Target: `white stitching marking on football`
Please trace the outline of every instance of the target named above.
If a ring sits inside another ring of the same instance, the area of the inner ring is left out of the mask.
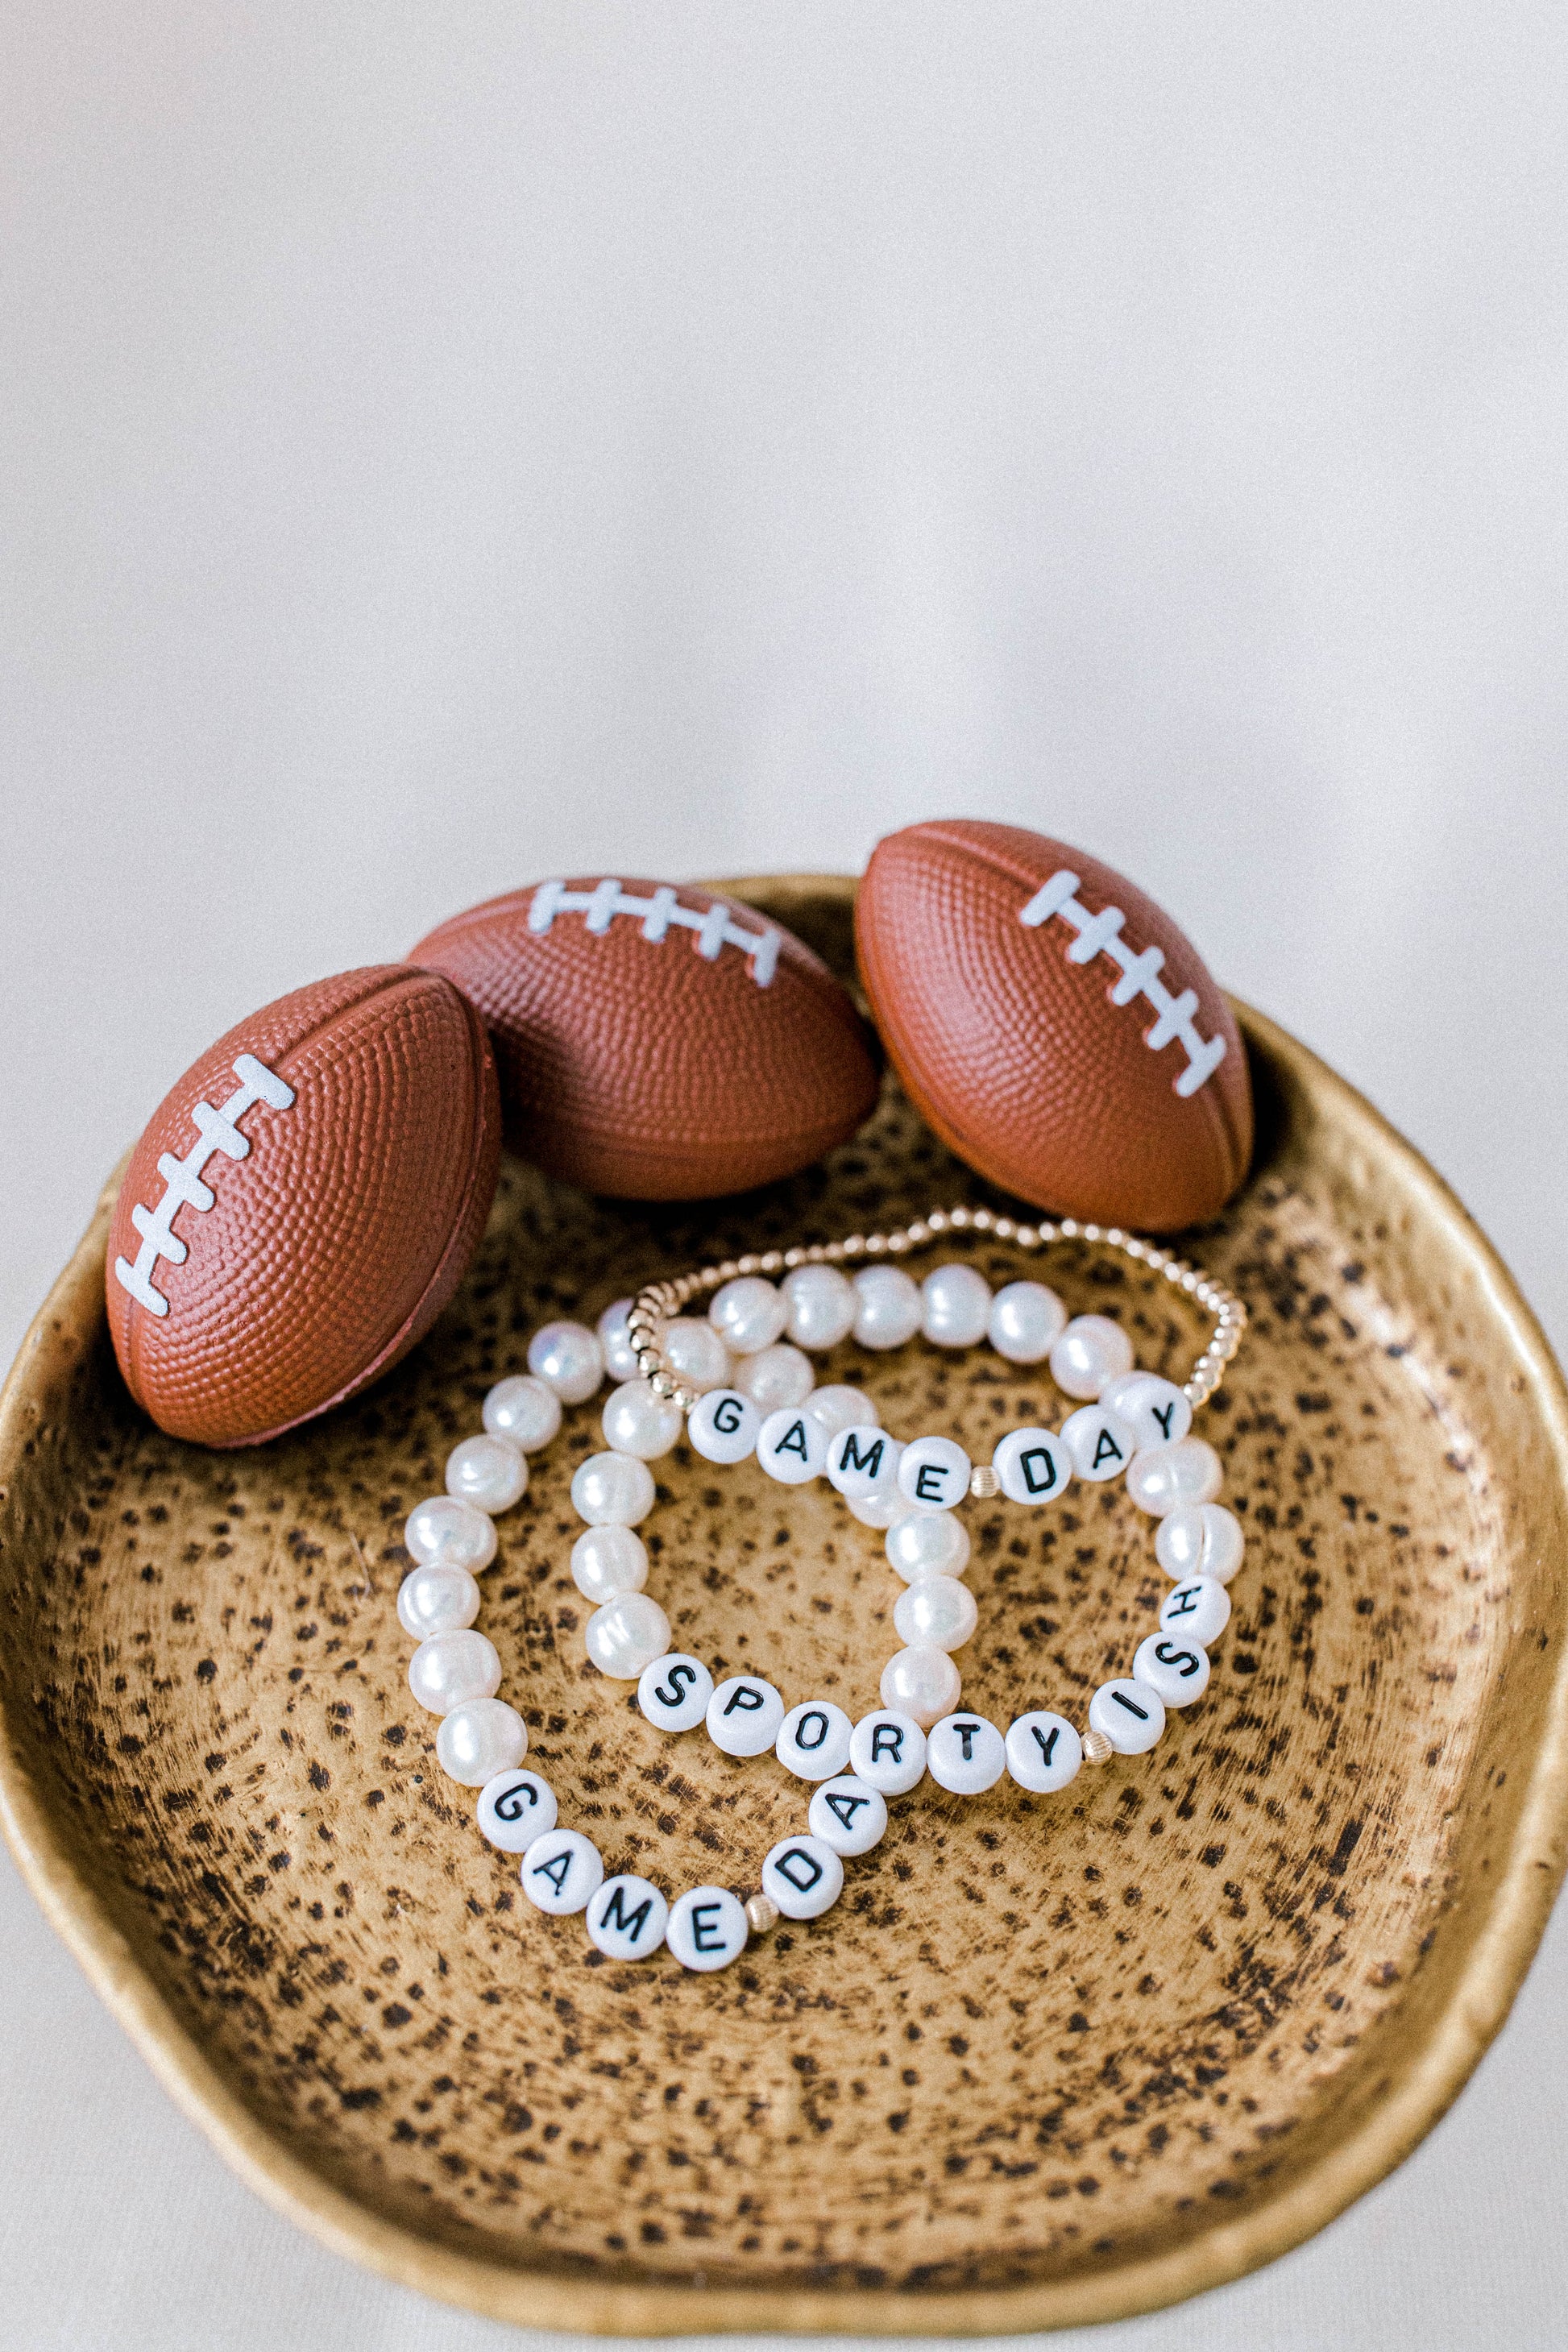
[[[697,951],[708,961],[716,960],[724,943],[742,949],[748,958],[752,979],[759,987],[767,987],[774,975],[781,934],[772,927],[753,933],[731,922],[726,908],[717,902],[703,915],[680,907],[674,889],[667,885],[658,886],[651,898],[641,898],[624,891],[618,879],[601,879],[591,892],[570,892],[560,879],[539,884],[530,903],[529,929],[534,935],[545,935],[559,912],[583,912],[588,931],[602,937],[616,915],[629,914],[642,918],[643,937],[655,944],[663,941],[671,924],[698,932]]]
[[[187,1245],[173,1233],[173,1218],[185,1203],[203,1213],[213,1206],[216,1195],[201,1180],[201,1171],[216,1150],[237,1161],[247,1158],[252,1146],[236,1122],[247,1111],[261,1101],[280,1111],[295,1103],[295,1091],[252,1055],[241,1053],[231,1066],[242,1083],[219,1110],[199,1099],[191,1114],[200,1139],[182,1160],[163,1152],[157,1164],[167,1186],[155,1212],[135,1202],[130,1215],[143,1241],[133,1264],[119,1256],[113,1268],[118,1281],[133,1298],[160,1318],[170,1312],[168,1298],[153,1286],[151,1277],[161,1256],[179,1265],[188,1256]]]
[[[1092,917],[1075,898],[1080,877],[1065,868],[1053,875],[1020,911],[1020,921],[1031,928],[1040,927],[1054,916],[1063,916],[1079,935],[1067,951],[1068,961],[1082,965],[1102,951],[1116,964],[1121,976],[1109,992],[1111,1004],[1123,1007],[1141,993],[1159,1015],[1143,1042],[1156,1053],[1176,1039],[1187,1054],[1187,1066],[1174,1083],[1174,1091],[1184,1099],[1195,1094],[1223,1060],[1227,1046],[1222,1035],[1204,1042],[1193,1023],[1200,1000],[1191,988],[1173,999],[1157,977],[1164,962],[1163,951],[1153,946],[1135,957],[1121,937],[1125,914],[1112,905]]]

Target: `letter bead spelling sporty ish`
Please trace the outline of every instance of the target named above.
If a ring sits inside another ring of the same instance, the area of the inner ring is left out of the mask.
[[[1240,1345],[1246,1309],[1223,1286],[1146,1240],[1069,1219],[1027,1226],[984,1209],[953,1208],[892,1234],[746,1257],[658,1283],[605,1310],[595,1329],[557,1322],[534,1336],[526,1373],[502,1380],[485,1399],[483,1436],[461,1441],[447,1464],[447,1494],[418,1504],[405,1529],[415,1565],[397,1597],[400,1622],[417,1642],[408,1673],[414,1696],[441,1717],[437,1755],[449,1777],[478,1790],[479,1830],[498,1851],[517,1855],[522,1890],[542,1913],[584,1916],[588,1937],[606,1958],[637,1962],[665,1948],[687,1969],[721,1969],[781,1917],[807,1922],[828,1912],[844,1888],[845,1864],[871,1851],[887,1830],[888,1802],[929,1779],[952,1800],[974,1800],[1006,1779],[1037,1799],[1059,1793],[1082,1768],[1153,1748],[1172,1711],[1202,1698],[1245,1545],[1239,1521],[1217,1503],[1219,1459],[1189,1428]],[[565,1405],[585,1402],[607,1374],[619,1382],[602,1411],[606,1448],[579,1465],[571,1491],[584,1528],[571,1554],[574,1580],[595,1607],[584,1631],[587,1655],[608,1677],[633,1684],[650,1737],[705,1732],[715,1748],[736,1759],[768,1755],[811,1790],[805,1830],[765,1855],[751,1897],[703,1885],[671,1898],[644,1877],[607,1877],[591,1838],[558,1820],[554,1792],[522,1763],[529,1739],[522,1716],[500,1696],[500,1659],[477,1630],[479,1577],[497,1557],[492,1519],[527,1487],[527,1455],[552,1442]],[[701,1458],[731,1468],[753,1456],[761,1473],[787,1485],[826,1477],[861,1524],[882,1532],[888,1561],[903,1583],[893,1619],[903,1646],[882,1671],[881,1708],[855,1721],[825,1696],[787,1698],[764,1675],[714,1675],[702,1658],[670,1650],[668,1617],[646,1587],[648,1552],[637,1532],[657,1498],[649,1465],[684,1433]],[[963,1706],[955,1659],[977,1624],[978,1601],[963,1582],[971,1544],[955,1509],[970,1497],[1049,1509],[1073,1483],[1117,1477],[1157,1524],[1156,1556],[1173,1585],[1126,1675],[1104,1682],[1089,1697],[1085,1728],[1047,1706],[1026,1712],[1005,1729]],[[1064,1395],[1081,1401],[1058,1431],[1028,1425],[1005,1433],[984,1465],[940,1432],[895,1439],[862,1392],[838,1385],[811,1389],[765,1414],[741,1386],[746,1361],[830,1347],[852,1331],[868,1346],[922,1334],[937,1347],[990,1343],[1010,1363],[1046,1361]],[[1097,1244],[1157,1273],[1214,1317],[1214,1333],[1183,1386],[1134,1368],[1125,1332],[1103,1316],[1072,1318],[1045,1285],[1018,1280],[993,1296],[974,1267],[950,1262],[917,1286],[896,1261],[952,1234],[970,1233],[1030,1254],[1059,1238]],[[709,1295],[706,1323],[680,1311]]]

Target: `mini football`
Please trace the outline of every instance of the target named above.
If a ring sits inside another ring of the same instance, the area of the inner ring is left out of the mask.
[[[1251,1094],[1245,1052],[1227,1001],[1183,933],[1143,892],[1085,853],[1025,829],[971,819],[922,822],[883,839],[875,850],[857,903],[857,946],[865,985],[890,1058],[915,1107],[950,1148],[997,1185],[1046,1211],[1143,1231],[1169,1232],[1213,1216],[1245,1178],[1253,1143]]]
[[[353,971],[286,995],[231,1030],[195,1064],[157,1110],[135,1149],[114,1210],[106,1255],[106,1296],[114,1349],[132,1394],[169,1433],[219,1447],[260,1443],[351,1396],[398,1360],[426,1332],[455,1290],[486,1223],[500,1164],[500,1110],[495,1071],[482,1024],[457,989],[436,974],[395,965]]]
[[[410,961],[452,980],[488,1024],[499,1069],[507,1143],[551,1174],[598,1193],[646,1201],[702,1198],[745,1190],[797,1171],[849,1137],[874,1108],[879,1081],[868,1038],[847,991],[801,941],[744,904],[688,886],[593,877],[548,880],[484,903],[444,923],[414,949]]]

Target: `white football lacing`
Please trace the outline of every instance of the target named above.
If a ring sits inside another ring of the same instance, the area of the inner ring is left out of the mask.
[[[588,932],[603,936],[616,915],[631,914],[641,918],[643,938],[657,944],[664,940],[671,925],[695,931],[697,951],[708,961],[716,960],[725,943],[741,949],[747,956],[752,979],[759,987],[767,987],[774,974],[781,940],[780,932],[770,927],[755,933],[734,924],[722,902],[716,902],[703,914],[679,905],[674,887],[658,885],[651,898],[641,898],[624,891],[618,879],[601,879],[591,891],[573,892],[559,878],[537,885],[530,907],[529,929],[533,935],[546,934],[559,912],[583,912]]]
[[[201,1179],[201,1171],[216,1150],[237,1161],[247,1157],[252,1145],[237,1126],[237,1119],[259,1101],[283,1111],[295,1102],[295,1091],[251,1055],[240,1054],[231,1066],[242,1083],[219,1110],[199,1099],[191,1113],[199,1139],[182,1160],[163,1152],[157,1165],[167,1187],[154,1212],[134,1202],[130,1214],[142,1243],[134,1263],[117,1257],[113,1272],[125,1291],[157,1318],[170,1312],[169,1299],[153,1286],[151,1277],[160,1257],[182,1265],[188,1255],[187,1244],[173,1233],[173,1219],[184,1204],[204,1213],[213,1207],[216,1194]]]
[[[1184,1046],[1188,1064],[1173,1085],[1178,1097],[1190,1097],[1201,1087],[1224,1058],[1227,1044],[1222,1034],[1205,1042],[1193,1024],[1200,999],[1192,988],[1173,998],[1157,977],[1164,962],[1163,950],[1152,946],[1135,956],[1121,937],[1124,912],[1111,905],[1093,916],[1075,898],[1081,877],[1063,868],[1053,875],[1020,911],[1020,921],[1034,929],[1060,914],[1079,935],[1066,951],[1068,962],[1083,965],[1103,951],[1119,969],[1121,978],[1108,992],[1111,1004],[1123,1007],[1142,993],[1159,1016],[1143,1039],[1150,1050],[1160,1052],[1174,1039]]]

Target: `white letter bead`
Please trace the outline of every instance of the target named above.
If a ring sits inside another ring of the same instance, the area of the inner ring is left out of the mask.
[[[478,1615],[481,1598],[479,1585],[468,1570],[446,1560],[416,1567],[404,1580],[397,1594],[397,1614],[404,1630],[416,1641],[472,1626]]]
[[[521,1855],[533,1840],[557,1825],[557,1801],[550,1785],[536,1774],[513,1769],[500,1772],[485,1782],[477,1803],[478,1826],[487,1840],[499,1850]]]
[[[753,1453],[763,1417],[751,1401],[733,1389],[712,1390],[702,1397],[688,1419],[688,1434],[694,1450],[709,1461],[726,1465],[737,1464]]]
[[[691,1318],[679,1318],[666,1324],[660,1347],[668,1363],[689,1388],[700,1395],[731,1384],[731,1364],[728,1351],[710,1321]]]
[[[819,1265],[797,1267],[786,1276],[781,1287],[788,1310],[787,1336],[797,1347],[816,1350],[828,1349],[847,1337],[855,1319],[858,1301],[850,1281],[836,1267]]]
[[[1078,1773],[1083,1758],[1080,1735],[1063,1717],[1043,1709],[1020,1717],[1009,1728],[1005,1743],[1007,1769],[1016,1784],[1034,1794],[1052,1794],[1068,1786]]]
[[[1173,1383],[1152,1372],[1133,1370],[1108,1382],[1097,1401],[1128,1423],[1134,1432],[1140,1450],[1152,1449],[1176,1442],[1186,1436],[1192,1419],[1192,1405],[1183,1391]]]
[[[904,1447],[877,1425],[855,1424],[842,1431],[829,1442],[826,1458],[826,1474],[833,1486],[850,1502],[886,1497],[897,1484],[898,1472]]]
[[[618,1594],[640,1591],[647,1582],[647,1555],[642,1541],[628,1527],[612,1525],[587,1528],[575,1541],[570,1558],[571,1571],[578,1591],[597,1607]]]
[[[1006,1433],[995,1447],[992,1460],[1003,1492],[1012,1502],[1034,1507],[1059,1499],[1069,1485],[1073,1470],[1072,1456],[1061,1439],[1045,1429],[1025,1427]]]
[[[1242,1562],[1245,1538],[1239,1522],[1226,1507],[1212,1502],[1201,1505],[1180,1505],[1162,1517],[1156,1535],[1155,1549],[1158,1562],[1173,1580],[1202,1575],[1225,1584],[1233,1579]]]
[[[499,1772],[520,1764],[527,1749],[528,1729],[517,1711],[500,1699],[488,1696],[454,1708],[443,1717],[437,1728],[437,1755],[442,1770],[461,1785],[480,1789]]]
[[[707,1728],[715,1746],[730,1756],[746,1758],[757,1756],[774,1747],[784,1715],[784,1702],[778,1691],[769,1684],[754,1677],[740,1676],[729,1678],[714,1689],[706,1708]]]
[[[680,1408],[672,1399],[659,1397],[641,1377],[619,1385],[605,1402],[601,1423],[605,1444],[613,1452],[647,1461],[666,1454],[681,1435],[685,1421]]]
[[[714,1689],[711,1675],[702,1662],[687,1654],[668,1654],[645,1668],[638,1682],[638,1706],[650,1722],[670,1735],[687,1732],[703,1722]]]
[[[527,1358],[528,1370],[552,1389],[564,1404],[584,1402],[595,1392],[605,1373],[603,1354],[595,1334],[577,1322],[562,1320],[543,1325],[530,1343]]]
[[[963,1522],[951,1513],[910,1510],[887,1528],[885,1550],[889,1566],[911,1586],[929,1578],[955,1578],[963,1575],[970,1559],[971,1540]]]
[[[628,1323],[634,1302],[632,1298],[626,1297],[615,1302],[601,1314],[595,1327],[605,1373],[617,1383],[637,1376],[640,1367],[629,1336]]]
[[[539,1451],[552,1440],[561,1426],[562,1406],[558,1394],[544,1382],[530,1375],[516,1375],[498,1382],[487,1393],[481,1412],[485,1430],[493,1436],[505,1439],[526,1454]]]
[[[933,1344],[953,1348],[973,1346],[986,1335],[994,1297],[989,1286],[973,1266],[952,1262],[934,1269],[921,1284],[922,1335]]]
[[[647,1958],[664,1944],[670,1907],[662,1893],[647,1880],[634,1874],[622,1874],[603,1882],[588,1901],[584,1924],[590,1939],[599,1951],[614,1960],[633,1961]]]
[[[905,1345],[921,1328],[922,1310],[921,1294],[910,1277],[896,1267],[881,1265],[862,1269],[852,1280],[858,1304],[853,1333],[858,1343],[869,1349],[887,1349]]]
[[[884,1795],[858,1777],[843,1776],[824,1783],[814,1791],[807,1812],[810,1833],[841,1856],[854,1857],[870,1851],[885,1834],[888,1816]]]
[[[894,1610],[894,1628],[900,1641],[908,1645],[952,1652],[970,1641],[977,1622],[977,1603],[969,1588],[952,1576],[936,1575],[910,1583],[900,1596]]]
[[[844,1877],[842,1863],[837,1853],[825,1841],[811,1835],[781,1841],[766,1856],[760,1874],[762,1892],[775,1904],[782,1916],[797,1920],[810,1920],[827,1911],[842,1891]]]
[[[1226,1589],[1214,1579],[1199,1578],[1180,1582],[1168,1593],[1160,1612],[1160,1626],[1186,1643],[1208,1649],[1218,1639],[1230,1620],[1231,1605]]]
[[[883,1669],[879,1689],[885,1709],[911,1717],[922,1727],[931,1725],[955,1707],[962,1689],[960,1674],[948,1653],[929,1646],[909,1647],[895,1654]]]
[[[856,1724],[850,1742],[850,1766],[856,1778],[884,1796],[902,1795],[914,1788],[924,1775],[926,1740],[924,1731],[910,1716],[897,1710],[888,1710],[866,1716]]]
[[[580,1832],[557,1827],[538,1835],[522,1854],[519,1877],[527,1897],[542,1911],[553,1916],[566,1916],[584,1910],[604,1880],[603,1860],[593,1843]]]
[[[584,1631],[588,1657],[608,1678],[637,1680],[648,1664],[668,1653],[671,1630],[665,1611],[645,1591],[622,1593],[593,1612]]]
[[[765,1414],[803,1404],[814,1388],[814,1372],[809,1358],[798,1349],[785,1343],[778,1343],[738,1361],[733,1384]]]
[[[477,1434],[460,1442],[448,1456],[445,1470],[448,1494],[492,1515],[509,1510],[521,1497],[528,1484],[528,1464],[519,1448],[505,1439],[488,1434]]]
[[[1131,1369],[1133,1359],[1132,1342],[1121,1325],[1107,1318],[1088,1314],[1069,1320],[1051,1347],[1049,1357],[1050,1372],[1058,1387],[1071,1397],[1094,1400],[1110,1381]]]
[[[425,1709],[441,1716],[475,1699],[492,1697],[499,1689],[501,1677],[500,1656],[487,1637],[474,1630],[459,1630],[434,1635],[420,1643],[410,1660],[407,1679],[413,1696]]]
[[[666,1943],[673,1957],[687,1969],[706,1973],[723,1968],[737,1958],[745,1948],[749,1933],[744,1907],[736,1896],[723,1888],[705,1885],[687,1891],[671,1906],[666,1927]]]
[[[806,1411],[822,1424],[830,1440],[850,1426],[877,1426],[880,1418],[873,1402],[860,1391],[847,1385],[832,1384],[814,1390],[805,1401]]]
[[[1061,1300],[1047,1286],[1023,1279],[1002,1287],[994,1297],[988,1324],[988,1335],[992,1347],[1006,1360],[1017,1363],[1035,1363],[1046,1359],[1068,1319]]]
[[[430,1497],[417,1505],[405,1522],[404,1541],[413,1559],[423,1564],[439,1559],[458,1563],[477,1575],[493,1561],[497,1549],[497,1532],[489,1516],[472,1505],[448,1496]]]
[[[907,1445],[899,1463],[897,1475],[900,1489],[910,1502],[928,1509],[949,1510],[967,1497],[972,1466],[970,1457],[953,1440],[941,1436],[925,1436]]]
[[[1082,1406],[1064,1422],[1061,1436],[1078,1475],[1086,1480],[1102,1482],[1128,1471],[1137,1453],[1135,1437],[1129,1424],[1099,1404]]]
[[[1204,1648],[1173,1633],[1163,1632],[1149,1635],[1139,1646],[1133,1660],[1133,1678],[1153,1688],[1167,1708],[1181,1708],[1202,1697],[1210,1679],[1210,1662]]]
[[[779,1761],[797,1777],[813,1782],[829,1779],[842,1771],[848,1759],[852,1727],[848,1715],[831,1702],[813,1700],[795,1706],[784,1716],[774,1744]]]
[[[612,1451],[592,1455],[580,1465],[571,1482],[571,1500],[580,1517],[592,1526],[637,1525],[647,1515],[655,1499],[655,1481],[644,1460]]]
[[[784,1297],[773,1283],[756,1276],[733,1279],[718,1289],[709,1307],[709,1319],[731,1355],[748,1355],[771,1346],[782,1337],[789,1311]]]
[[[1164,1705],[1156,1692],[1146,1683],[1121,1677],[1100,1686],[1089,1702],[1089,1716],[1090,1727],[1106,1735],[1117,1753],[1140,1754],[1153,1747],[1164,1728]]]
[[[975,1716],[956,1712],[933,1724],[927,1737],[927,1769],[942,1787],[960,1795],[976,1795],[993,1787],[1005,1769],[1005,1748],[1002,1735],[989,1721]]]
[[[1183,1506],[1200,1506],[1212,1500],[1222,1482],[1222,1466],[1215,1452],[1204,1440],[1188,1436],[1178,1443],[1138,1453],[1128,1472],[1126,1488],[1140,1508],[1159,1517]]]
[[[766,1475],[785,1485],[800,1485],[818,1476],[826,1466],[830,1444],[820,1424],[797,1405],[772,1412],[763,1423],[756,1443],[757,1460]]]

